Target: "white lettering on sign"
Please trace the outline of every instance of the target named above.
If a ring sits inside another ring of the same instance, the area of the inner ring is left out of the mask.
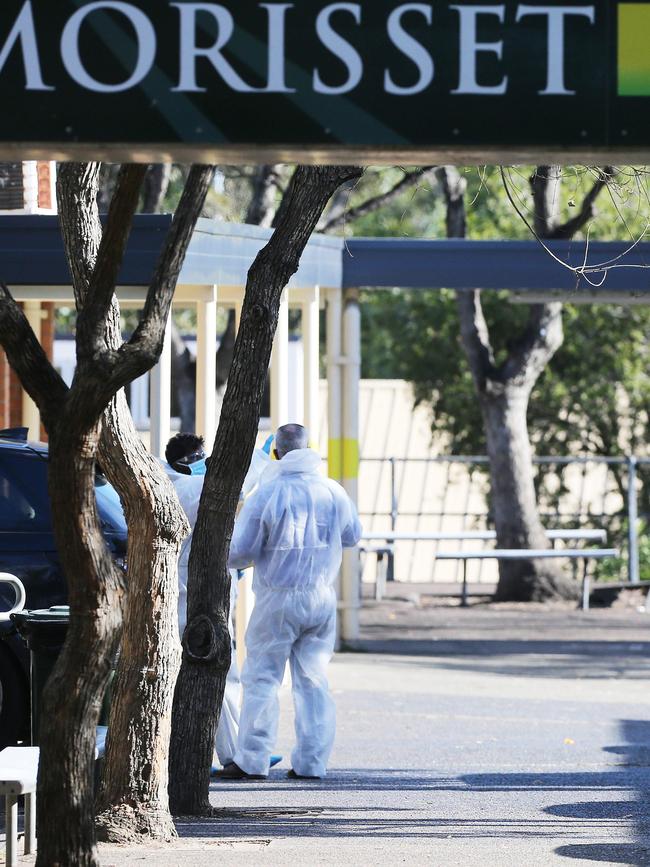
[[[500,22],[504,22],[505,5],[493,6],[477,5],[467,6],[453,5],[449,7],[458,12],[460,19],[460,49],[459,86],[451,92],[455,94],[500,95],[506,93],[508,79],[505,75],[498,85],[480,85],[477,80],[476,61],[478,52],[494,53],[498,59],[502,60],[503,41],[488,43],[477,41],[477,16],[482,15],[496,16]]]
[[[432,24],[432,8],[428,5],[416,3],[410,3],[398,7],[388,16],[388,35],[395,46],[416,65],[419,72],[419,80],[412,86],[401,86],[394,83],[389,70],[385,70],[384,81],[384,87],[387,93],[399,95],[412,95],[426,89],[431,83],[434,77],[434,63],[428,51],[416,40],[403,29],[401,18],[407,12],[417,12],[423,15],[428,24]]]
[[[334,95],[346,93],[354,89],[359,83],[363,74],[363,64],[360,54],[351,46],[349,42],[336,33],[332,27],[330,20],[333,13],[340,10],[350,12],[358,25],[361,21],[361,8],[360,4],[344,3],[335,3],[324,8],[317,17],[316,24],[316,31],[322,43],[326,47],[346,65],[348,72],[348,78],[344,84],[335,86],[328,85],[323,82],[317,69],[314,70],[313,81],[314,90],[319,93]]]
[[[180,34],[180,70],[179,85],[172,90],[182,92],[205,92],[207,88],[198,85],[196,77],[196,58],[205,56],[225,82],[234,90],[240,92],[259,92],[259,88],[252,87],[242,79],[221,52],[234,34],[234,22],[231,14],[224,6],[208,3],[170,3],[179,10],[181,23]],[[202,12],[214,18],[218,28],[218,35],[215,42],[210,47],[197,47],[196,42],[196,20],[198,12]]]
[[[312,89],[316,94],[341,95],[356,90],[365,75],[379,74],[375,89],[404,98],[430,89],[436,75],[435,40],[449,39],[447,29],[438,32],[433,25],[433,4],[418,2],[398,2],[386,11],[385,32],[388,56],[365,67],[361,46],[369,53],[375,48],[363,34],[363,2],[332,2],[320,9],[314,21],[303,21],[295,32],[298,12],[304,17],[304,9],[295,2],[260,2],[257,7],[266,27],[266,69],[254,67],[259,78],[255,86],[246,81],[225,55],[228,48],[244,61],[251,37],[240,45],[233,11],[215,2],[167,2],[179,16],[178,56],[167,59],[170,65],[177,65],[178,77],[174,92],[207,92],[210,82],[201,80],[199,74],[218,75],[228,88],[238,93],[295,93],[295,67],[287,62],[287,42],[290,37],[314,40],[314,65],[309,67]],[[522,20],[541,15],[546,25],[546,84],[536,93],[541,96],[562,96],[576,94],[567,85],[567,22],[576,17],[595,25],[595,4],[583,5],[549,5],[550,0],[537,5],[522,2],[506,15],[506,6],[456,2],[448,7],[458,16],[459,33],[457,54],[458,87],[450,92],[455,95],[497,96],[506,94],[511,77],[519,73],[508,52],[504,63],[504,39],[517,42],[517,26]],[[83,4],[61,23],[60,51],[64,70],[81,89],[97,93],[114,94],[134,89],[149,75],[155,62],[158,43],[154,16],[125,0],[95,0]],[[116,56],[114,70],[106,73],[118,83],[98,80],[90,71],[83,34],[91,23],[101,36],[101,18],[86,20],[98,12],[120,15],[134,50],[133,70],[125,72]],[[0,75],[6,72],[10,59],[20,53],[27,91],[52,91],[56,89],[44,82],[38,48],[34,0],[26,0],[0,47]],[[538,35],[538,27],[520,25],[519,33],[534,41],[544,40],[543,22]],[[324,55],[331,55],[343,65],[343,75],[323,70]],[[504,37],[490,43],[481,38],[481,29],[489,25]],[[486,81],[483,60],[488,58],[497,71]],[[56,0],[38,0],[43,6]],[[303,75],[296,79],[305,88]],[[351,28],[356,37],[346,35]]]
[[[0,52],[0,72],[1,72],[16,42],[20,41],[22,52],[26,83],[26,90],[43,91],[55,90],[43,82],[37,45],[35,28],[31,4],[31,0],[26,0]]]
[[[295,89],[287,87],[285,81],[285,34],[286,10],[293,8],[293,4],[284,4],[262,3],[261,6],[267,10],[269,23],[268,58],[268,71],[266,92],[278,92],[283,93],[295,92]]]
[[[64,28],[61,39],[61,54],[63,63],[70,77],[81,86],[90,91],[104,93],[115,93],[129,90],[141,82],[151,70],[156,55],[156,36],[155,31],[148,17],[140,10],[131,4],[114,0],[100,0],[82,7],[71,16]],[[130,77],[124,82],[117,84],[106,84],[98,81],[89,74],[82,63],[79,46],[79,39],[81,27],[87,17],[97,10],[112,10],[120,13],[129,19],[137,38],[137,57],[135,67]]]
[[[523,17],[534,15],[546,15],[548,20],[547,55],[547,80],[546,87],[537,93],[541,95],[573,95],[575,91],[566,89],[564,75],[564,25],[565,17],[578,15],[588,18],[593,25],[595,18],[595,11],[594,6],[577,6],[557,7],[520,5],[517,9],[515,21],[519,22]]]

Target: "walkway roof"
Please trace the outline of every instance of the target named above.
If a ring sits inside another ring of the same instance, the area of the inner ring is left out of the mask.
[[[314,234],[289,287],[403,287],[407,288],[501,289],[529,293],[559,290],[565,292],[591,288],[583,277],[578,288],[575,274],[560,264],[535,241],[422,240],[387,238],[340,238]],[[0,216],[0,279],[21,293],[18,287],[43,287],[42,300],[62,294],[53,288],[71,285],[56,216],[38,215]],[[178,283],[187,286],[244,286],[250,264],[273,230],[252,226],[202,219],[198,221]],[[611,262],[625,255],[618,264],[636,266],[610,269],[603,287],[609,293],[650,293],[650,271],[639,266],[650,265],[650,242],[634,245],[618,242],[594,242],[589,245],[588,264]],[[172,217],[165,215],[137,215],[119,281],[121,286],[146,287]],[[574,267],[584,264],[585,246],[583,241],[548,243],[558,259]],[[603,276],[595,273],[590,279],[598,284]]]

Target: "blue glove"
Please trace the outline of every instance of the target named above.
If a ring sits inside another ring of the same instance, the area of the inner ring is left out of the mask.
[[[268,437],[262,447],[262,450],[269,456],[271,452],[271,447],[274,440],[274,435],[272,434],[268,436]]]

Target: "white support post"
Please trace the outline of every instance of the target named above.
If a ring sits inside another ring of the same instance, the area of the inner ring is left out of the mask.
[[[279,426],[288,423],[288,342],[289,338],[288,321],[288,290],[284,289],[280,305],[277,328],[274,341],[271,359],[270,394],[271,404],[271,430],[276,431]]]
[[[163,346],[160,358],[157,365],[153,369],[151,373],[150,408],[150,452],[157,457],[164,457],[165,448],[170,435],[171,401],[171,331],[168,321],[166,329]]]
[[[213,286],[212,298],[197,301],[197,337],[196,360],[196,415],[195,432],[204,437],[207,452],[212,450],[216,432],[216,357],[217,335],[217,287]]]
[[[360,346],[361,340],[359,294],[357,289],[346,289],[344,296],[342,331],[342,345],[344,360],[342,382],[342,420],[343,424],[342,451],[342,482],[349,496],[356,505],[358,501],[359,437],[359,418]],[[344,642],[357,640],[359,636],[360,572],[359,552],[357,547],[344,550],[342,569],[341,592],[343,604],[341,622],[341,637]]]
[[[24,388],[22,394],[22,426],[29,428],[28,439],[37,441],[40,440],[40,414],[37,406]],[[25,316],[39,342],[41,342],[42,330],[42,310],[40,301],[29,300],[24,302],[24,310]]]
[[[337,481],[342,481],[343,464],[342,451],[342,414],[341,397],[342,375],[341,368],[342,298],[340,289],[329,289],[326,298],[326,332],[328,399],[327,411],[328,425],[328,476]],[[343,593],[342,568],[337,583],[337,597],[339,601],[339,614],[337,622],[337,648],[343,638],[344,619],[343,613],[346,602]]]
[[[5,846],[7,867],[17,867],[18,859],[17,845],[18,839],[18,809],[17,800],[18,796],[14,794],[5,794],[5,828],[6,842]]]
[[[327,318],[326,322],[328,399],[328,476],[338,481],[342,480],[342,437],[341,396],[341,324],[342,312],[341,289],[329,289],[327,296]]]
[[[34,853],[36,846],[36,791],[24,794],[24,853],[29,854]]]
[[[303,423],[309,432],[310,440],[316,449],[318,448],[319,432],[319,289],[315,286],[311,299],[301,304],[303,352]]]

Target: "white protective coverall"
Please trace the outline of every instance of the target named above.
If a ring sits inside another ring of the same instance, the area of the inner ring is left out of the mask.
[[[328,690],[326,668],[334,649],[336,626],[336,602],[335,583],[342,557],[342,548],[356,545],[362,532],[355,507],[342,487],[319,472],[321,457],[310,448],[291,451],[265,473],[256,492],[248,498],[237,521],[231,543],[229,565],[235,568],[255,564],[254,580],[255,604],[246,634],[247,655],[242,674],[244,694],[235,762],[245,773],[267,775],[276,738],[279,708],[277,694],[288,659],[290,664],[295,714],[296,746],[292,754],[292,768],[298,775],[324,777],[335,734],[335,707]]]
[[[224,696],[215,743],[215,747],[220,763],[225,765],[233,761],[237,742],[241,693],[241,685],[234,644],[233,616],[238,596],[238,574],[233,568],[231,572],[229,633],[231,637],[231,662],[226,681]],[[192,532],[183,542],[179,556],[178,570],[179,590],[178,611],[179,631],[181,638],[186,626],[188,567],[193,532],[197,518],[199,503],[205,477],[201,475],[194,476],[178,473],[166,463],[165,469],[175,488],[181,505],[189,521]],[[254,487],[263,471],[269,466],[270,458],[260,449],[256,449],[242,491],[245,496]]]

